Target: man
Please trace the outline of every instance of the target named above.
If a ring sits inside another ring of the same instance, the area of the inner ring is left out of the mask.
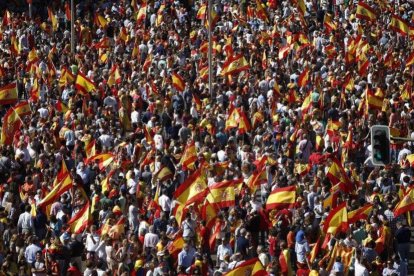
[[[88,233],[86,237],[86,241],[87,259],[90,259],[95,260],[96,258],[96,250],[98,247],[100,243],[100,237],[97,233],[96,229],[96,225],[92,225],[90,228],[90,233]]]
[[[36,254],[35,260],[32,264],[32,266],[31,271],[33,276],[46,276],[46,267],[45,263],[42,259],[42,255],[41,251],[38,251]]]
[[[158,235],[154,233],[154,226],[151,225],[149,228],[149,232],[145,234],[144,239],[144,248],[148,254],[150,253],[152,248],[154,248],[157,244],[159,240],[159,239]]]
[[[18,229],[20,233],[24,234],[28,234],[33,232],[34,230],[34,225],[33,218],[31,214],[31,207],[30,205],[26,205],[25,208],[25,212],[19,216],[18,223]]]
[[[37,245],[35,244],[36,240],[37,240],[35,236],[33,236],[29,238],[29,244],[26,248],[25,252],[25,256],[26,262],[30,265],[32,265],[36,260],[36,254],[39,252],[41,252],[41,248]]]
[[[225,256],[231,256],[233,253],[233,251],[229,242],[228,238],[224,237],[222,239],[222,243],[218,246],[217,251],[217,266],[219,266],[221,262],[223,262],[225,258]]]
[[[397,229],[395,233],[395,239],[397,243],[397,251],[400,258],[402,262],[408,262],[409,252],[410,254],[410,247],[411,231],[400,222],[397,222]]]
[[[180,266],[186,269],[189,267],[190,267],[194,260],[196,251],[189,243],[185,243],[182,250],[178,255],[178,266]]]

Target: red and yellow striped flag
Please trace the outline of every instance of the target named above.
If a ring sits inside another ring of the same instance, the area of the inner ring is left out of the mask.
[[[323,232],[327,234],[330,234],[335,235],[338,231],[342,231],[345,232],[348,228],[349,224],[348,223],[348,218],[346,206],[346,203],[344,202],[335,208],[331,210],[326,219],[324,222]]]
[[[274,189],[270,194],[267,200],[266,204],[266,208],[267,210],[283,208],[292,208],[294,205],[296,201],[296,187],[294,186],[287,186],[289,187],[278,188]]]
[[[359,220],[363,219],[366,220],[374,205],[369,203],[359,208],[348,213],[348,223],[352,224]]]
[[[204,4],[203,5],[202,4],[197,12],[196,18],[200,20],[202,20],[206,19],[207,11],[207,6],[208,5]]]
[[[414,210],[414,188],[409,189],[404,196],[400,201],[395,207],[394,212],[394,216],[397,217],[410,211]]]
[[[361,1],[360,1],[357,6],[356,15],[357,18],[371,21],[375,21],[377,17],[377,15],[374,9],[367,4]]]
[[[233,181],[221,181],[223,182],[216,183],[210,186],[209,188],[210,192],[207,196],[207,198],[208,202],[215,206],[215,208],[223,208],[230,207],[235,205],[235,191]]]
[[[332,268],[335,261],[337,257],[341,257],[341,262],[345,268],[344,275],[347,275],[348,273],[349,268],[351,264],[352,256],[353,258],[355,248],[350,248],[346,247],[343,245],[341,245],[337,242],[334,247],[330,255],[329,263],[328,264],[327,269],[329,272]]]
[[[52,25],[52,28],[54,32],[57,31],[58,27],[58,21],[52,10],[49,7],[47,8],[48,12],[48,16],[50,21]]]
[[[180,164],[182,165],[183,170],[194,169],[194,164],[197,160],[197,153],[194,141],[191,142],[191,143],[187,145],[182,156],[180,160]]]
[[[245,275],[258,276],[262,276],[267,275],[267,273],[261,262],[258,258],[255,258],[245,261],[238,265],[232,270],[227,272],[224,276],[234,276]]]
[[[183,78],[177,73],[172,73],[172,75],[171,75],[173,87],[179,91],[179,92],[183,92],[185,89],[185,82]]]
[[[102,169],[107,167],[108,166],[114,161],[115,157],[116,156],[110,153],[100,153],[102,154],[98,154],[87,159],[86,163],[95,162],[99,163],[98,164],[99,169],[102,170]]]
[[[110,88],[111,87],[115,84],[120,84],[121,82],[121,76],[117,65],[114,65],[111,70],[109,74],[108,81],[107,79],[107,84]]]
[[[310,79],[310,72],[309,68],[305,68],[299,76],[298,81],[298,85],[299,87],[303,87],[307,85]]]
[[[17,86],[16,82],[14,82],[1,87],[0,88],[0,105],[13,104],[17,102],[18,100],[18,95]]]
[[[208,191],[207,186],[207,177],[204,166],[199,166],[201,167],[188,177],[178,188],[175,192],[174,195],[177,201],[185,205],[188,205],[201,199],[205,196]]]
[[[94,19],[95,26],[96,25],[100,28],[104,28],[108,25],[108,21],[101,15],[99,14],[95,14]]]
[[[74,82],[75,81],[75,77],[66,67],[62,67],[59,82],[59,86],[62,87],[63,87]]]
[[[76,89],[81,93],[79,94],[85,95],[88,93],[96,90],[96,85],[87,77],[83,74],[79,72],[78,73],[75,84]]]
[[[69,220],[68,225],[70,225],[71,233],[78,234],[82,233],[88,226],[90,221],[90,205],[89,200],[82,209],[77,213]]]
[[[223,65],[222,72],[220,73],[224,76],[227,76],[238,73],[248,70],[250,66],[243,54],[240,54],[232,58],[229,58]]]
[[[161,181],[165,181],[172,178],[174,175],[171,171],[167,166],[162,165],[160,169],[154,174],[154,178],[159,180]]]
[[[14,136],[15,134],[19,129],[22,123],[21,119],[18,115],[14,110],[13,108],[10,108],[6,113],[3,118],[3,124],[1,130],[1,135],[0,144],[3,145],[11,145],[13,142]]]
[[[402,35],[406,35],[410,32],[409,25],[406,21],[397,15],[393,14],[391,20],[389,27]]]
[[[60,182],[58,176],[56,176],[54,186],[50,192],[39,202],[38,206],[43,207],[45,207],[49,205],[58,200],[58,199],[63,193],[67,191],[72,187],[73,183],[70,174],[67,173]]]

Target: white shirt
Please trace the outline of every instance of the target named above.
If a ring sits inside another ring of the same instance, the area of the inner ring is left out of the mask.
[[[91,252],[95,252],[98,247],[100,243],[100,239],[99,235],[95,234],[88,233],[86,240],[86,247],[87,251]]]
[[[137,183],[133,178],[129,178],[131,179],[128,179],[127,184],[129,194],[134,195],[135,195],[136,191]]]
[[[18,223],[18,228],[20,228],[23,230],[33,230],[34,228],[32,215],[28,212],[25,212],[19,216]]]
[[[139,112],[135,110],[131,112],[131,123],[138,123],[139,119]]]
[[[153,233],[146,233],[144,237],[144,248],[151,247],[149,248],[154,248],[158,242],[159,240],[159,236]]]
[[[358,260],[355,260],[355,276],[369,276],[369,275],[368,271],[366,267],[360,264]]]
[[[230,256],[233,254],[233,251],[230,245],[228,244],[226,245],[220,244],[217,249],[217,256],[220,261],[223,261],[225,256],[227,255]]]
[[[154,135],[154,140],[156,149],[162,151],[164,146],[163,143],[163,137],[161,135],[157,134]]]
[[[161,207],[163,211],[168,212],[171,210],[171,200],[168,196],[164,195],[161,195],[158,200],[158,202]]]

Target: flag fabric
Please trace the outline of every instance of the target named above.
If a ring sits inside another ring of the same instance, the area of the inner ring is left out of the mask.
[[[70,174],[67,173],[59,182],[59,176],[56,176],[55,180],[55,184],[51,191],[39,202],[38,206],[43,207],[45,207],[49,205],[58,200],[60,196],[71,188],[72,188],[73,183]]]
[[[227,60],[223,66],[222,72],[221,72],[223,76],[228,76],[234,74],[240,73],[240,72],[248,70],[250,66],[245,57],[241,54],[240,54],[236,56]]]
[[[9,11],[7,10],[5,10],[5,12],[3,16],[2,22],[2,26],[5,27],[6,27],[6,26],[11,24],[11,15]]]
[[[267,275],[267,273],[261,262],[258,258],[252,258],[254,259],[247,260],[243,262],[236,266],[233,270],[229,271],[222,276],[235,276],[244,275],[259,276],[263,276]]]
[[[69,2],[66,2],[65,5],[65,15],[67,20],[70,21],[71,21],[71,12]]]
[[[3,124],[1,129],[1,133],[0,144],[3,145],[11,145],[13,142],[14,136],[21,126],[22,122],[21,119],[17,113],[13,108],[10,108],[6,113],[3,118]]]
[[[348,218],[346,206],[345,202],[339,205],[335,208],[330,211],[327,217],[324,222],[323,232],[329,234],[333,234],[334,236],[337,232],[341,231],[345,232],[348,228]]]
[[[235,191],[233,181],[221,181],[223,182],[215,183],[209,187],[210,192],[207,196],[207,200],[217,208],[223,208],[230,207],[235,205]]]
[[[397,15],[393,14],[395,15],[392,15],[390,25],[389,27],[402,35],[406,35],[410,32],[409,25],[406,21]]]
[[[138,12],[136,18],[137,22],[140,23],[144,21],[146,17],[147,10],[147,6],[146,3],[143,3]]]
[[[58,100],[55,105],[56,110],[60,112],[65,113],[69,110],[68,108],[62,101]]]
[[[90,221],[90,205],[89,201],[88,201],[81,210],[77,213],[68,221],[68,225],[70,225],[70,227],[71,233],[78,234],[82,233],[88,226]]]
[[[86,160],[86,163],[94,162],[98,162],[98,166],[100,170],[107,167],[114,161],[115,157],[113,154],[109,153],[102,153],[91,157]]]
[[[263,5],[261,0],[256,0],[256,16],[260,19],[265,22],[268,22],[269,20],[267,13]]]
[[[100,28],[104,28],[108,25],[108,21],[103,16],[99,14],[95,14],[94,19],[94,23]]]
[[[395,207],[394,212],[394,216],[397,217],[406,213],[410,211],[414,210],[414,188],[409,189],[404,196],[400,201]]]
[[[179,226],[181,223],[187,212],[186,211],[185,204],[181,204],[180,202],[177,202],[173,209],[171,213],[175,218]]]
[[[101,182],[100,185],[101,183],[101,190],[103,194],[106,191],[110,191],[111,189],[110,181],[111,177],[115,174],[116,170],[111,170],[107,175]]]
[[[321,239],[322,238],[318,237],[317,241],[312,248],[312,249],[309,255],[309,263],[312,264],[315,260],[318,255],[321,245]]]
[[[375,10],[367,4],[361,1],[357,4],[356,17],[360,19],[364,19],[370,21],[375,21],[377,17],[377,14]]]
[[[406,62],[405,66],[408,67],[414,64],[414,52],[410,54],[407,59]]]
[[[357,221],[362,219],[365,220],[367,219],[373,207],[373,204],[368,204],[366,205],[361,207],[348,213],[348,223],[351,224],[355,223]]]
[[[264,167],[259,170],[256,170],[249,178],[247,182],[247,185],[252,192],[256,191],[257,187],[261,185],[262,184],[267,182],[267,175],[266,168]]]
[[[96,142],[93,138],[93,140],[89,140],[86,144],[85,142],[85,149],[86,157],[89,158],[90,158],[96,155]]]
[[[197,12],[196,18],[200,20],[202,20],[206,19],[207,11],[207,6],[208,5],[204,4],[203,5],[202,4]]]
[[[93,44],[93,47],[96,49],[105,49],[110,48],[110,41],[108,37],[103,37],[102,39],[97,42],[98,43]]]
[[[330,252],[330,257],[327,268],[327,271],[331,271],[333,267],[333,265],[337,257],[341,257],[341,261],[344,267],[344,275],[347,275],[351,262],[352,259],[354,254],[355,248],[350,248],[340,244],[338,242],[336,243],[335,243],[334,247],[331,253]]]
[[[14,82],[1,87],[0,88],[0,105],[13,104],[17,102],[18,100],[18,95],[17,86],[16,82]]]
[[[302,71],[302,72],[299,76],[298,81],[298,85],[299,87],[303,87],[307,85],[309,81],[310,77],[310,72],[309,68],[307,68]]]
[[[325,13],[324,18],[324,25],[327,31],[331,32],[336,30],[337,28],[337,26],[333,20],[332,15],[328,13]]]
[[[169,179],[173,178],[174,174],[171,171],[167,166],[162,165],[160,169],[154,174],[154,179],[157,179],[161,181],[165,181]]]
[[[76,78],[75,86],[78,91],[83,95],[85,95],[88,93],[96,90],[96,87],[94,83],[87,77],[83,74],[79,72]]]
[[[74,82],[75,81],[75,77],[66,67],[62,67],[59,81],[59,85],[61,88],[65,86]]]
[[[170,254],[173,258],[177,258],[179,253],[182,249],[184,245],[185,242],[182,236],[183,235],[177,235],[174,240],[167,245],[167,248]]]
[[[15,113],[21,118],[32,113],[30,107],[29,103],[26,101],[22,101],[13,107]]]
[[[58,27],[58,21],[52,10],[49,7],[47,8],[48,12],[48,16],[50,21],[52,25],[52,28],[54,32],[57,31]]]
[[[179,202],[183,204],[188,205],[203,198],[206,194],[208,192],[207,187],[207,176],[205,170],[206,169],[202,166],[194,172],[178,187],[174,194],[175,199]]]
[[[120,84],[121,82],[121,76],[117,65],[114,65],[112,68],[107,81],[107,85],[110,87],[111,87],[115,84]]]
[[[194,164],[197,160],[197,153],[194,141],[189,144],[186,147],[182,156],[180,160],[180,164],[182,165],[182,169],[185,170],[192,169],[194,168]]]
[[[274,189],[270,194],[267,200],[266,205],[266,209],[268,210],[284,208],[293,208],[294,205],[296,201],[296,187],[294,186],[287,186],[289,187],[278,188]]]
[[[213,226],[217,217],[218,209],[217,210],[213,204],[212,204],[206,199],[204,202],[200,211],[201,215],[201,218],[206,222],[206,226],[208,229],[212,229]]]
[[[183,92],[185,89],[185,82],[183,78],[177,73],[172,73],[171,78],[172,76],[172,81],[173,87],[179,91],[179,92]]]
[[[376,96],[368,87],[365,92],[367,108],[369,109],[373,109],[382,110],[383,102],[383,97]]]
[[[343,168],[339,160],[335,159],[334,158],[326,176],[331,181],[332,185],[340,184],[339,185],[339,189],[346,193],[347,193],[353,190],[354,188],[352,183]]]

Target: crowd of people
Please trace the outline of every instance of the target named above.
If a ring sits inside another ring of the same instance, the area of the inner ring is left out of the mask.
[[[414,113],[412,97],[414,55],[411,31],[414,22],[413,3],[406,0],[329,1],[325,0],[214,0],[210,18],[206,0],[180,1],[156,0],[75,1],[75,11],[70,11],[70,1],[54,0],[48,7],[34,5],[31,12],[0,11],[0,111],[2,118],[0,157],[0,275],[357,275],[408,275],[411,234],[411,212],[414,208],[412,142],[390,140],[390,165],[373,166],[370,128],[374,125],[388,125],[392,136],[413,138]],[[208,27],[212,32],[211,87],[208,73]],[[74,26],[74,45],[71,40],[72,22]]]

